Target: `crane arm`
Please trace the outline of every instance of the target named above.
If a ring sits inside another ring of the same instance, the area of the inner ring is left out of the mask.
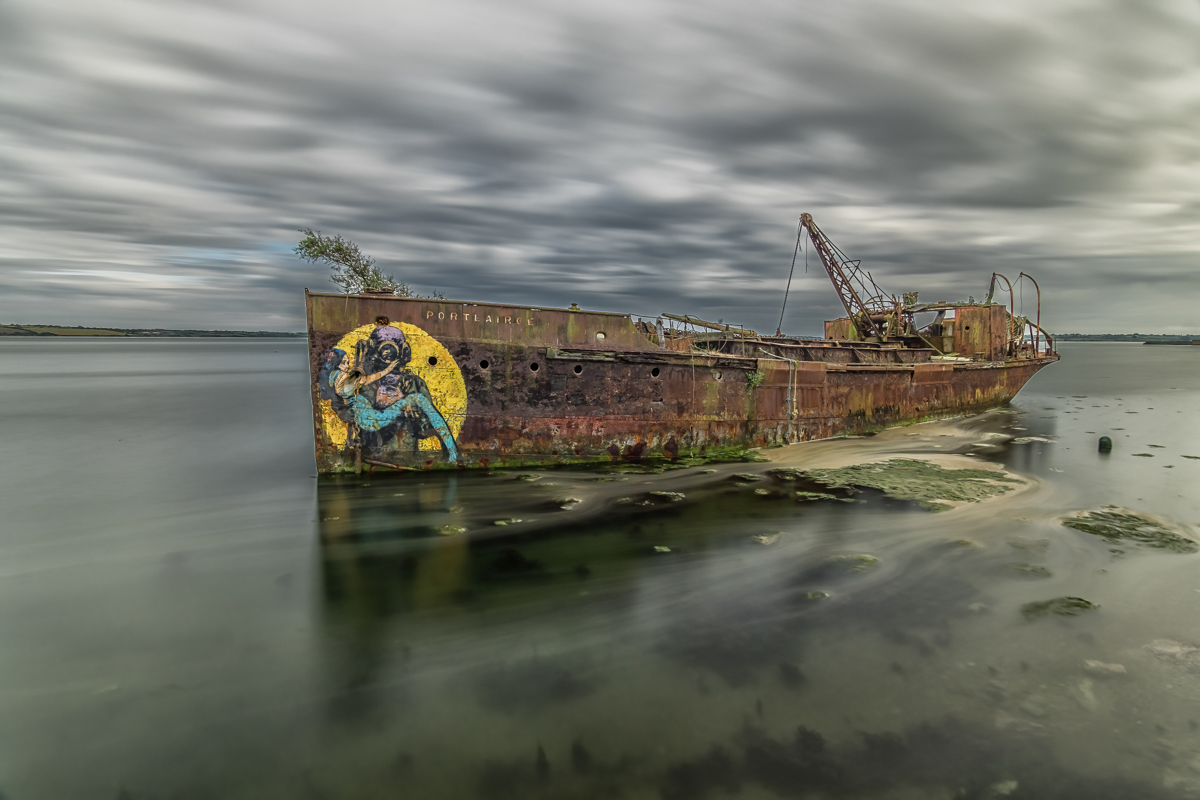
[[[851,321],[863,335],[884,338],[887,334],[886,314],[891,310],[891,303],[880,302],[887,296],[868,274],[859,268],[859,261],[851,261],[829,240],[815,223],[809,213],[803,213],[800,219],[802,228],[806,229],[814,247]],[[862,294],[868,295],[865,302]]]

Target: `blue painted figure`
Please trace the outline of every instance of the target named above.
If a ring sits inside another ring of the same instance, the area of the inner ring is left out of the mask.
[[[345,399],[336,392],[334,385],[333,372],[349,368],[346,362],[347,351],[335,347],[325,353],[318,375],[317,385],[320,399],[330,402],[332,411],[344,422],[350,423],[354,421],[353,411]]]
[[[434,405],[426,382],[407,368],[412,356],[410,347],[402,330],[388,325],[378,325],[368,338],[357,343],[353,367],[347,354],[339,349],[331,350],[321,371],[322,382],[321,397],[328,395],[339,417],[353,423],[357,430],[359,442],[366,452],[376,451],[402,431],[411,434],[414,452],[420,439],[437,435],[449,462],[457,462],[459,457],[453,435],[443,416]],[[354,445],[349,436],[347,446]]]

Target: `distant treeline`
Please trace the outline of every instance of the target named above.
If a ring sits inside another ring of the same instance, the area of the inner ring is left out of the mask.
[[[1200,339],[1200,334],[1181,334],[1177,335],[1132,333],[1124,334],[1087,334],[1066,333],[1062,334],[1051,334],[1056,342],[1071,341],[1139,342],[1185,342],[1194,339]]]
[[[238,338],[255,338],[304,337],[305,333],[258,331],[203,330],[99,328],[73,326],[8,324],[0,326],[0,336],[80,336],[196,338],[205,337]]]

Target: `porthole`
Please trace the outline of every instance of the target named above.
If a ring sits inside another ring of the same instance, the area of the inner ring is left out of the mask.
[[[657,366],[651,370],[651,376],[657,379],[660,375],[660,370]]]
[[[539,368],[539,364],[536,362],[532,362],[529,367],[531,371],[536,372]]]
[[[582,365],[576,364],[573,369],[574,373],[574,374],[578,375],[582,373],[583,370]]]
[[[438,362],[437,356],[429,356],[428,361],[429,366],[436,366]]]
[[[489,364],[488,360],[484,359],[479,362],[480,369],[485,370],[489,369]]]
[[[606,338],[606,334],[603,332],[598,332],[594,335],[597,340],[603,340]]]

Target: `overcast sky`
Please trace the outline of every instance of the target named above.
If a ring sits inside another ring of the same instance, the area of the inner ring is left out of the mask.
[[[291,255],[303,226],[350,237],[397,277],[450,298],[636,312],[685,311],[774,332],[802,211],[892,293],[916,289],[927,300],[982,298],[991,272],[1034,274],[1044,288],[1043,321],[1052,332],[1200,332],[1200,5],[1195,1],[863,0],[774,2],[445,0],[239,1],[0,0],[0,322],[297,330],[304,328],[302,288],[333,292],[326,270]],[[805,275],[802,249],[783,330],[815,334],[841,307],[813,255]],[[1017,297],[1032,312],[1032,288]]]

